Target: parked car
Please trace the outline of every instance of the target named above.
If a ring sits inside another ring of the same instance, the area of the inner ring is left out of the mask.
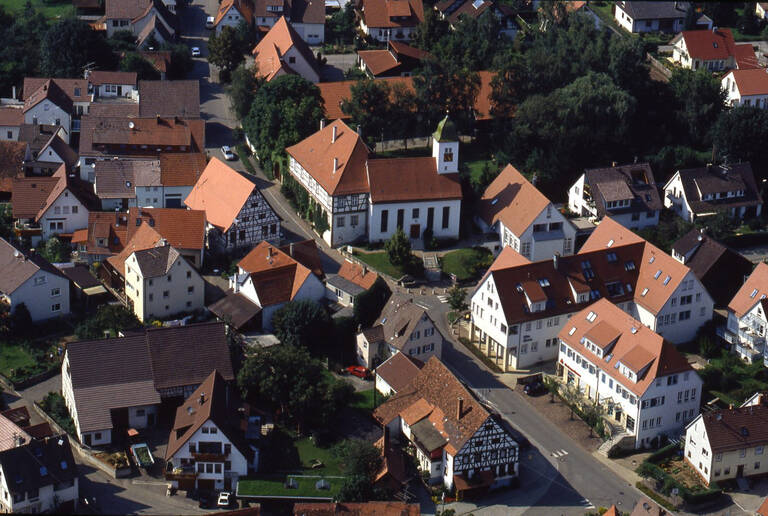
[[[231,503],[231,493],[229,492],[221,492],[219,495],[218,499],[217,504],[219,507],[229,507]]]
[[[208,16],[205,23],[205,27],[208,29],[213,29],[215,20],[216,19],[212,16]]]
[[[236,157],[232,150],[230,146],[225,145],[221,147],[221,151],[225,159],[229,161],[237,159],[236,158]]]
[[[213,497],[211,493],[207,491],[200,491],[198,494],[198,504],[199,508],[203,508],[205,509],[209,508],[213,508]]]
[[[355,365],[346,368],[347,373],[358,377],[366,380],[371,378],[371,373],[368,369],[363,366]]]
[[[534,396],[542,394],[546,392],[546,388],[543,383],[537,381],[529,383],[524,386],[524,393],[530,396]]]
[[[201,54],[200,48],[198,47],[192,47],[191,50],[191,55],[194,57],[199,57]]]

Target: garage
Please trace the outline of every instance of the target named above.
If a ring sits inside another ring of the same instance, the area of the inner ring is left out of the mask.
[[[198,490],[205,490],[214,491],[215,489],[215,480],[213,479],[199,479],[197,480],[198,486]]]

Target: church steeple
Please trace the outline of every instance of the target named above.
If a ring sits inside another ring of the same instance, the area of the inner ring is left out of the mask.
[[[459,143],[458,132],[454,123],[446,113],[445,118],[439,122],[437,128],[433,134],[433,143],[432,156],[436,159],[437,172],[441,174],[458,173]]]

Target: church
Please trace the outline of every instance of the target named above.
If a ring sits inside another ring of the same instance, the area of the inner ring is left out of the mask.
[[[462,192],[459,176],[459,139],[455,124],[446,116],[439,124],[432,136],[432,156],[393,158],[372,158],[371,153],[359,134],[341,120],[337,120],[295,145],[287,148],[290,174],[307,191],[312,204],[323,213],[329,224],[321,236],[329,245],[334,246],[367,240],[373,242],[387,240],[399,227],[413,240],[431,236],[438,238],[459,238]]]

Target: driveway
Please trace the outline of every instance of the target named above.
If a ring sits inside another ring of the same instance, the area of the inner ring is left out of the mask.
[[[321,70],[321,81],[326,82],[344,81],[344,73],[351,68],[356,67],[357,54],[351,53],[349,54],[334,54],[324,55],[326,63]]]

